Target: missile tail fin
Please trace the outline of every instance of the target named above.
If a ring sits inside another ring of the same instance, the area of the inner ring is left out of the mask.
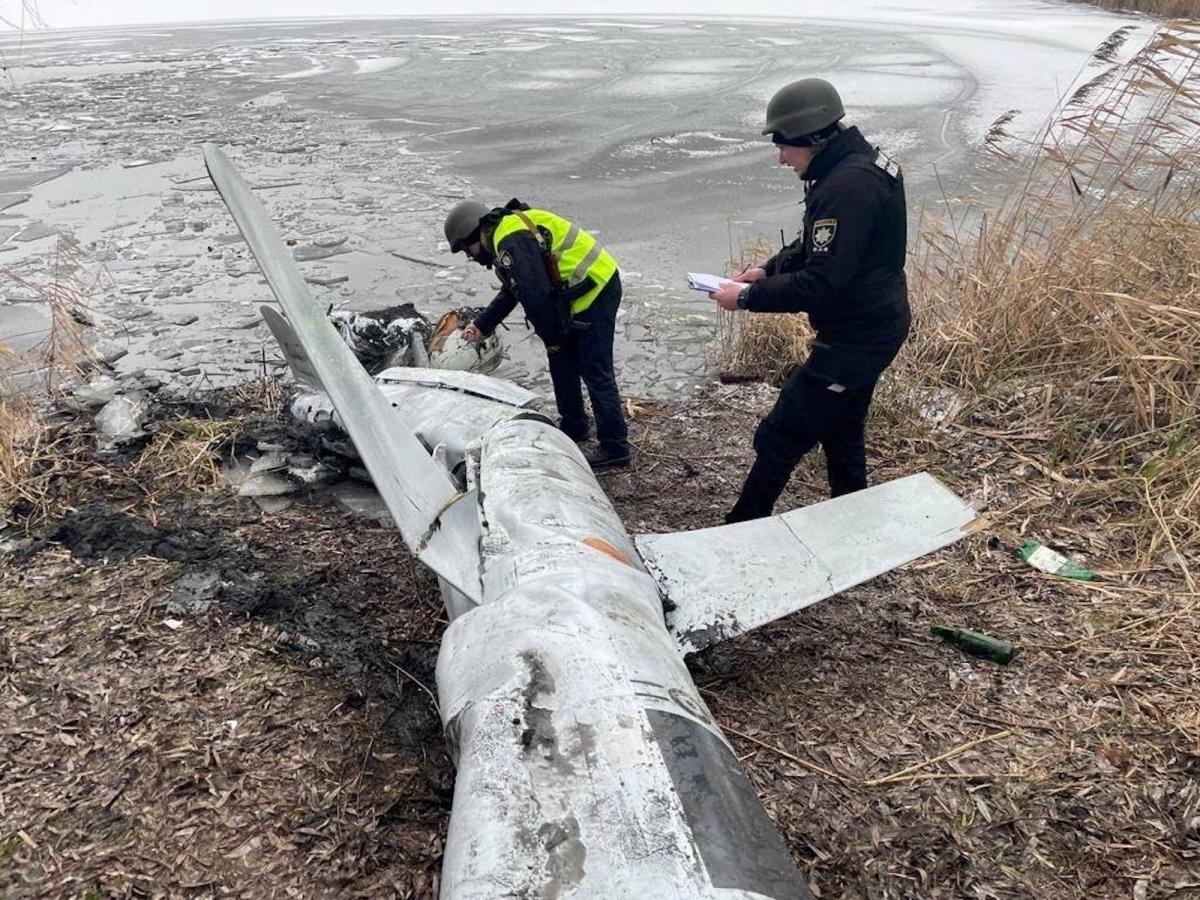
[[[297,335],[285,318],[271,307],[261,306],[260,313],[284,355],[289,367],[297,381],[316,390],[325,390],[318,374]]]

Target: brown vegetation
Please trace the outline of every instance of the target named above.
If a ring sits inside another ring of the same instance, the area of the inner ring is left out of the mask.
[[[719,319],[717,341],[723,369],[740,376],[755,376],[771,383],[779,383],[796,364],[806,356],[808,344],[813,334],[806,315],[763,315],[722,313]],[[770,243],[762,239],[743,244],[737,258],[729,260],[729,271],[736,272],[767,260],[774,249]]]
[[[54,397],[64,379],[80,375],[92,361],[92,353],[79,323],[87,318],[87,303],[97,282],[82,275],[84,257],[77,243],[68,238],[60,238],[48,282],[36,284],[0,268],[0,277],[15,282],[42,301],[51,317],[45,338],[29,352],[19,353],[0,341],[0,510],[9,511],[18,503],[36,508],[43,494],[46,469],[56,457],[55,432],[40,416],[39,403]]]
[[[1098,6],[1124,12],[1137,12],[1146,13],[1161,19],[1200,19],[1200,3],[1195,0],[1080,0]]]
[[[1194,437],[1200,394],[1200,88],[1200,28],[1161,28],[1128,63],[1110,64],[1112,41],[1096,55],[1097,74],[1069,98],[1028,154],[1015,154],[1000,144],[988,144],[996,175],[1014,187],[997,209],[978,212],[970,237],[958,238],[973,212],[959,213],[952,228],[924,230],[911,273],[919,324],[897,378],[913,384],[947,385],[965,393],[973,415],[1007,427],[1044,431],[1050,471],[1069,485],[1078,501],[1111,503],[1132,552],[1145,562],[1166,543],[1182,553],[1200,542],[1200,457]]]

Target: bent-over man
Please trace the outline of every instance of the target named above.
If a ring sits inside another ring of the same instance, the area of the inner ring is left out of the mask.
[[[616,317],[622,295],[617,262],[591,234],[551,211],[531,207],[514,199],[502,208],[489,209],[480,202],[464,199],[451,210],[445,221],[445,234],[452,252],[464,252],[477,263],[496,271],[503,286],[486,310],[461,332],[466,340],[476,341],[490,334],[518,304],[545,346],[562,430],[575,441],[587,440],[590,425],[583,401],[581,382],[587,386],[595,421],[598,446],[584,454],[593,469],[628,465],[632,455],[614,372],[613,344]]]

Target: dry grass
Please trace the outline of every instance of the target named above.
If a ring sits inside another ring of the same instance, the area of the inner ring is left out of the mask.
[[[1025,153],[1008,142],[988,143],[991,176],[1015,186],[997,209],[965,209],[942,229],[924,229],[910,273],[918,325],[897,374],[899,383],[947,386],[962,392],[979,420],[1040,434],[1052,474],[1096,499],[1098,487],[1115,509],[1141,508],[1132,521],[1119,523],[1145,560],[1165,543],[1186,554],[1200,541],[1200,468],[1193,438],[1200,395],[1200,108],[1200,27],[1164,26],[1125,64],[1107,62],[1126,33],[1120,31],[1096,53],[1096,75],[1063,104],[1061,111]]]
[[[806,316],[800,315],[733,313],[722,311],[719,320],[719,340],[723,349],[720,353],[722,369],[732,375],[758,378],[773,384],[780,383],[797,362],[804,358],[813,333]]]
[[[131,461],[116,463],[96,456],[96,438],[90,417],[82,415],[67,421],[48,421],[31,407],[0,403],[0,426],[12,421],[17,431],[0,439],[0,517],[7,517],[30,533],[83,503],[101,497],[141,511],[155,522],[160,508],[181,495],[220,491],[224,484],[220,471],[221,462],[251,425],[276,418],[279,393],[240,389],[237,393],[244,405],[227,418],[183,412],[152,423],[152,438]]]
[[[1200,19],[1200,3],[1195,0],[1079,0],[1090,4],[1119,11],[1147,13],[1160,19]]]
[[[203,493],[220,488],[224,483],[220,470],[223,453],[232,448],[249,423],[272,418],[279,414],[284,394],[283,385],[275,379],[261,378],[233,387],[229,401],[236,412],[229,416],[219,417],[186,414],[162,420],[156,426],[154,437],[129,468],[129,473],[146,490],[150,505],[181,492]]]
[[[152,497],[159,497],[180,491],[205,492],[221,485],[220,450],[231,444],[240,429],[239,421],[181,417],[160,422],[154,437],[130,468],[130,474],[146,487]]]
[[[0,397],[0,509],[7,510],[20,500],[30,498],[31,483],[36,461],[43,452],[42,443],[45,433],[44,427],[32,402],[26,395],[15,395]]]
[[[20,353],[0,341],[0,517],[17,505],[38,508],[45,491],[47,469],[53,468],[58,450],[55,444],[56,430],[47,425],[40,416],[39,404],[58,396],[66,384],[79,378],[96,362],[83,325],[90,320],[88,305],[93,294],[106,282],[106,270],[91,265],[82,249],[71,237],[60,236],[46,281],[31,281],[5,269],[0,269],[0,277],[16,283],[44,305],[50,317],[46,336],[28,352]]]
[[[129,463],[99,459],[91,416],[82,414],[70,419],[46,419],[26,396],[15,396],[0,400],[0,518],[11,520],[29,534],[84,502],[100,497],[143,511],[151,520],[156,520],[159,507],[182,494],[196,494],[219,490],[224,484],[219,470],[223,458],[252,424],[276,419],[281,395],[280,386],[252,382],[235,390],[230,397],[237,406],[236,414],[212,417],[199,410],[183,409],[152,424],[150,440]]]
[[[21,429],[11,440],[6,432],[0,446],[0,518],[7,518],[30,534],[66,512],[99,496],[131,506],[144,506],[150,511],[181,492],[210,490],[219,485],[219,451],[230,444],[242,426],[241,420],[212,420],[188,417],[169,419],[159,423],[152,441],[130,465],[111,466],[96,456],[96,437],[87,415],[68,421],[49,422],[29,407],[15,413],[12,404],[0,403],[0,426],[12,421]]]

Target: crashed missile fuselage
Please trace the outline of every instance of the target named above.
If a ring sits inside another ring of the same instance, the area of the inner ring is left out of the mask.
[[[312,421],[335,421],[350,435],[410,550],[439,576],[450,621],[439,654],[436,676],[441,713],[458,771],[442,876],[442,897],[806,898],[810,895],[781,838],[687,672],[682,654],[757,626],[959,538],[973,513],[928,476],[913,477],[773,519],[673,535],[629,537],[577,446],[537,412],[522,388],[478,374],[396,369],[370,377],[313,302],[263,209],[222,153],[209,145],[204,152],[210,172],[288,317],[263,311],[296,376],[318,390],[295,411]],[[774,562],[757,565],[766,526],[794,566],[782,570]],[[805,531],[814,529],[830,536],[810,547]],[[672,602],[679,630],[663,614],[664,599]],[[724,565],[718,546],[740,565]]]

